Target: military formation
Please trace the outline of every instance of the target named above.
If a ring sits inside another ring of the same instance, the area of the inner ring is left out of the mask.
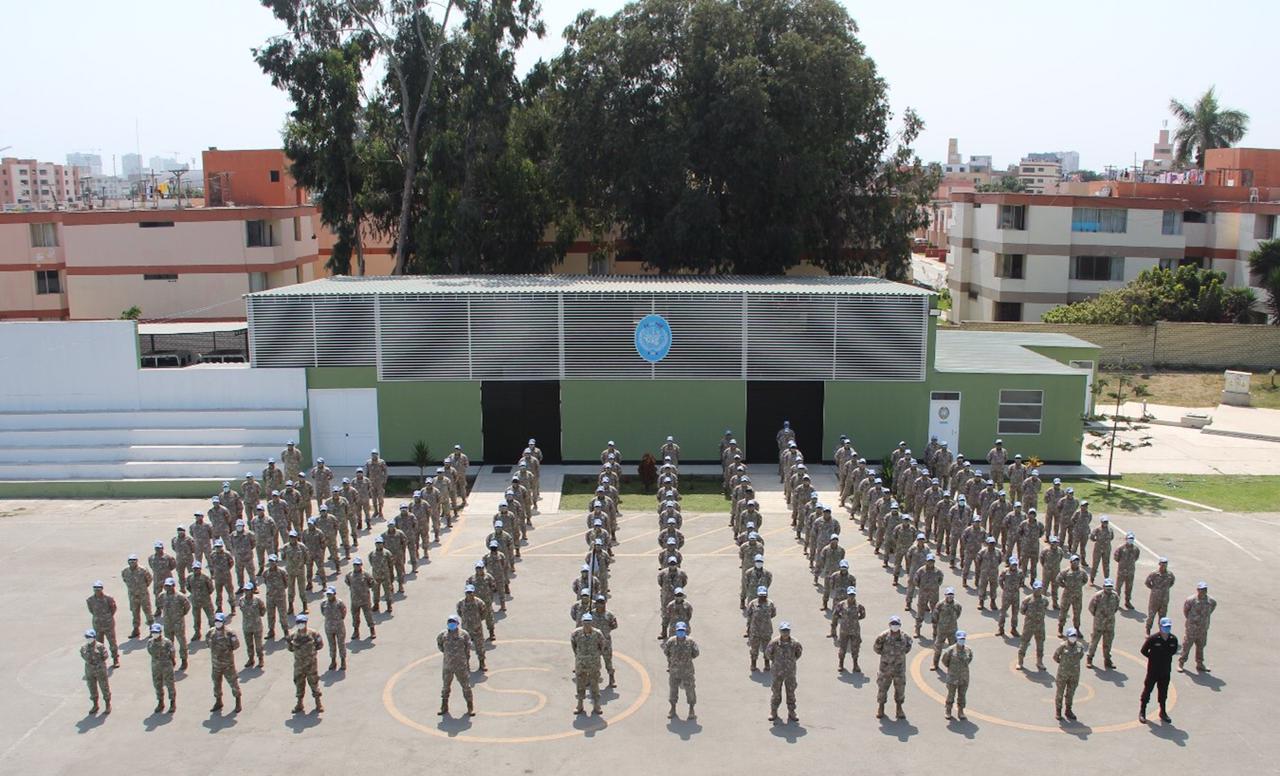
[[[244,668],[266,669],[264,643],[281,639],[292,656],[297,702],[293,713],[302,713],[308,689],[316,712],[323,712],[318,667],[327,644],[330,671],[347,671],[347,616],[351,617],[351,639],[360,640],[362,622],[371,641],[377,637],[373,612],[392,612],[394,598],[405,595],[404,578],[429,559],[430,549],[466,504],[468,458],[458,445],[395,515],[388,516],[365,561],[353,552],[384,518],[388,466],[375,449],[354,477],[335,482],[335,474],[320,457],[307,473],[300,449],[291,441],[281,453],[279,465],[273,457],[257,477],[249,471],[237,490],[225,481],[206,512],[196,512],[190,525],[178,525],[170,541],[156,540],[145,562],[130,554],[121,575],[130,613],[130,639],[145,638],[159,714],[176,712],[176,680],[188,670],[191,645],[204,641],[209,657],[215,713],[224,710],[224,690],[230,692],[235,713],[244,708],[237,657],[243,646]],[[120,665],[116,629],[117,603],[98,580],[86,602],[92,625],[80,653],[94,713],[111,711],[110,670]],[[318,597],[319,628],[312,628],[309,616]],[[346,585],[346,600],[339,599],[337,584]],[[188,640],[187,617],[193,626]]]

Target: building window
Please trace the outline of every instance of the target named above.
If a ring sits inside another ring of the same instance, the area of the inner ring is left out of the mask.
[[[1174,270],[1180,267],[1187,266],[1194,266],[1198,268],[1204,269],[1208,268],[1207,257],[1183,257],[1181,258],[1166,258],[1160,259],[1159,264],[1160,269],[1165,270]]]
[[[1016,302],[994,302],[993,315],[995,321],[1007,321],[1018,322],[1022,320],[1022,303]]]
[[[1277,215],[1265,215],[1259,214],[1255,220],[1254,238],[1258,240],[1264,240],[1275,239],[1280,236],[1277,232]]]
[[[999,393],[999,404],[997,434],[1040,434],[1043,408],[1043,390],[1003,389]]]
[[[58,243],[57,238],[56,224],[52,223],[32,223],[30,225],[31,246],[37,248],[42,248],[57,247]]]
[[[274,222],[265,220],[246,221],[247,237],[247,247],[270,247],[279,245]]]
[[[48,294],[61,294],[60,276],[58,270],[35,270],[36,289],[36,293],[41,295]]]
[[[1208,223],[1209,219],[1206,213],[1198,211],[1189,210],[1183,212],[1183,219],[1184,223]]]
[[[1072,232],[1109,233],[1125,233],[1127,228],[1127,210],[1116,208],[1073,207],[1072,222]]]
[[[1162,235],[1179,235],[1183,234],[1182,223],[1182,215],[1179,211],[1165,210],[1162,216]]]
[[[138,224],[140,228],[166,228],[175,226],[175,222],[171,221],[142,221]]]
[[[158,273],[154,274],[144,274],[143,276],[144,280],[152,280],[176,282],[178,278],[177,273]]]
[[[275,183],[280,181],[280,170],[270,170],[269,176],[270,178],[270,182]]]
[[[293,241],[298,242],[302,241],[301,219],[300,217],[295,217],[292,219],[293,233]]]
[[[249,291],[253,293],[267,290],[267,276],[265,272],[252,272],[248,274]]]
[[[1124,274],[1124,257],[1102,256],[1072,256],[1071,261],[1071,278],[1075,280],[1090,281],[1122,281]]]
[[[996,277],[1007,279],[1024,279],[1025,254],[995,254],[995,273]]]
[[[1026,230],[1026,205],[1001,205],[999,217],[999,229]]]

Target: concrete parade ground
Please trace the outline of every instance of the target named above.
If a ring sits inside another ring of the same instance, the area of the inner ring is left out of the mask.
[[[770,595],[805,650],[798,669],[799,724],[769,723],[769,674],[751,672],[738,599],[739,563],[725,512],[686,514],[684,560],[697,643],[697,721],[668,718],[666,670],[658,639],[657,522],[653,497],[624,497],[609,606],[621,624],[613,639],[619,688],[604,692],[604,717],[576,717],[570,648],[572,584],[585,554],[585,513],[558,511],[561,471],[548,465],[543,472],[543,501],[512,583],[513,597],[487,653],[489,672],[472,674],[479,714],[470,719],[455,685],[451,717],[439,718],[440,658],[434,643],[478,558],[506,476],[482,467],[463,518],[431,548],[431,560],[409,579],[392,616],[378,614],[378,639],[351,642],[347,672],[327,672],[327,651],[319,657],[325,714],[293,715],[292,657],[282,641],[268,642],[266,670],[242,669],[243,713],[213,713],[208,649],[194,644],[188,672],[178,674],[177,714],[152,714],[155,701],[144,641],[127,639],[131,622],[120,572],[130,552],[145,558],[155,539],[168,540],[206,501],[0,501],[0,617],[6,637],[0,657],[0,773],[119,773],[159,768],[185,773],[356,772],[416,766],[465,773],[553,774],[581,768],[619,773],[747,773],[762,768],[792,772],[974,772],[1003,767],[1102,769],[1150,767],[1188,774],[1227,765],[1244,773],[1275,772],[1280,754],[1271,701],[1280,691],[1272,647],[1280,638],[1269,581],[1279,555],[1280,513],[1176,512],[1112,516],[1115,529],[1135,531],[1142,550],[1132,611],[1118,615],[1115,670],[1084,669],[1076,700],[1077,723],[1054,721],[1051,653],[1057,647],[1055,611],[1046,624],[1046,672],[1036,672],[1033,648],[1024,673],[1016,671],[1016,641],[997,639],[995,613],[977,611],[976,594],[940,562],[964,609],[960,622],[975,653],[966,722],[943,720],[943,681],[931,669],[930,625],[907,657],[907,720],[876,720],[874,638],[897,613],[911,633],[912,617],[863,536],[845,515],[841,534],[868,618],[862,624],[861,674],[839,674],[821,599],[790,529],[774,466],[751,466],[764,514],[765,560],[775,579]],[[1160,554],[1177,576],[1169,614],[1182,638],[1182,602],[1203,578],[1219,604],[1209,636],[1206,674],[1174,673],[1169,724],[1159,724],[1153,699],[1149,726],[1137,721],[1146,590],[1140,585]],[[78,649],[91,622],[84,602],[97,578],[116,599],[122,665],[111,673],[114,712],[91,717]],[[823,503],[835,502],[832,468],[815,467]],[[360,540],[361,556],[374,546],[370,535]],[[312,627],[323,628],[317,606],[312,606]]]

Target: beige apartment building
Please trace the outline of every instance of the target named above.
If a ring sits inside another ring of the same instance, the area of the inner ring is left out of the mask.
[[[1157,184],[1120,184],[1113,182],[1093,185],[1100,196],[958,193],[952,195],[952,217],[947,264],[954,314],[959,320],[1034,321],[1053,306],[1083,300],[1133,280],[1145,269],[1193,264],[1226,273],[1228,285],[1256,287],[1248,269],[1247,257],[1262,240],[1279,238],[1280,190]]]
[[[80,196],[79,172],[76,168],[58,164],[39,162],[34,159],[23,159],[4,157],[0,162],[0,208],[6,209],[29,208],[39,209],[63,207],[78,200]]]
[[[1023,159],[1018,166],[1017,178],[1025,187],[1027,192],[1035,194],[1042,194],[1056,190],[1057,185],[1062,177],[1062,165],[1057,162]]]

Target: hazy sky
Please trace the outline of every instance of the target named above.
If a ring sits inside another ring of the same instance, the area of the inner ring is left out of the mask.
[[[944,160],[948,137],[959,137],[961,154],[992,154],[1000,167],[1029,151],[1078,150],[1084,168],[1127,163],[1148,156],[1172,95],[1188,101],[1215,83],[1222,102],[1252,115],[1244,146],[1280,147],[1280,105],[1272,45],[1280,20],[1280,3],[1271,0],[1202,2],[991,0],[843,0],[860,26],[863,41],[889,85],[893,108],[915,107],[928,126],[917,147],[925,160]],[[140,147],[144,160],[154,155],[198,160],[201,148],[276,148],[288,103],[253,63],[249,49],[281,30],[256,0],[62,0],[54,3],[5,0],[0,17],[9,31],[0,50],[0,147],[13,146],[2,153],[61,162],[69,151],[101,152],[108,172],[112,158]],[[525,64],[560,51],[560,31],[585,7],[606,13],[621,7],[623,0],[600,0],[592,5],[544,0],[543,16],[552,35],[527,47],[520,57]]]

